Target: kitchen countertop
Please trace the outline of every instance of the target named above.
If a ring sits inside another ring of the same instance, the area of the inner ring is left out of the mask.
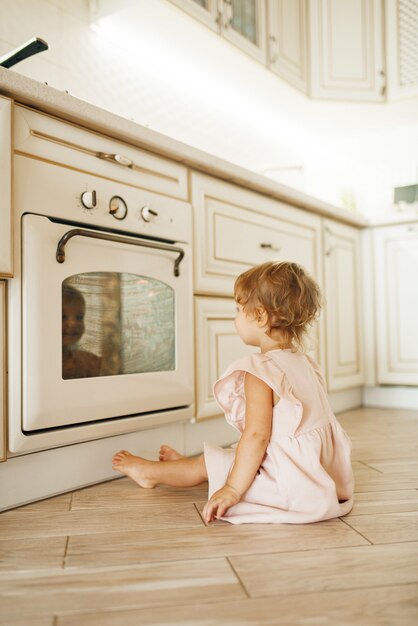
[[[31,107],[104,134],[179,162],[191,168],[264,194],[292,205],[354,226],[362,227],[387,223],[386,218],[371,222],[365,217],[339,208],[292,188],[288,187],[256,173],[183,143],[122,117],[44,84],[7,69],[0,67],[0,94],[6,96]],[[406,222],[404,218],[396,221],[398,214],[393,215],[388,223]]]

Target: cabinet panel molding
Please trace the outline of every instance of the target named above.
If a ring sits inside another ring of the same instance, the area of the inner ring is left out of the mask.
[[[325,246],[324,252],[325,276],[327,365],[328,389],[332,391],[362,385],[364,380],[362,322],[361,314],[360,251],[360,234],[357,229],[328,220],[324,220]]]
[[[6,391],[7,387],[6,382],[6,373],[7,369],[6,356],[6,286],[7,286],[5,281],[0,281],[0,462],[5,461],[7,454],[7,410]]]
[[[232,296],[235,278],[241,273],[256,264],[271,260],[286,260],[301,263],[322,285],[321,242],[321,217],[287,205],[283,203],[203,174],[192,172],[192,200],[194,217],[195,267],[195,291],[199,293]]]
[[[9,98],[0,97],[0,276],[7,277],[12,277],[13,273],[13,244],[12,191],[11,192],[12,169],[12,102]]]
[[[418,385],[418,333],[417,329],[418,307],[418,284],[416,277],[418,270],[418,223],[388,227],[376,228],[374,233],[375,253],[376,301],[377,376],[379,384],[393,384]]]
[[[269,0],[268,6],[269,44],[268,64],[276,74],[306,93],[308,89],[307,44],[307,23],[306,4],[305,0]]]
[[[196,355],[196,419],[202,419],[220,415],[222,412],[213,395],[213,387],[215,382],[232,362],[244,356],[257,352],[256,348],[245,345],[240,338],[235,329],[234,322],[236,307],[235,301],[231,298],[217,298],[195,297]]]
[[[315,97],[357,100],[384,100],[383,51],[383,36],[381,6],[380,0],[312,0],[309,4],[311,33],[311,94]]]

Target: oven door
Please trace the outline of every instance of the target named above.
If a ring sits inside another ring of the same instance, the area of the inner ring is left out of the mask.
[[[149,241],[79,228],[62,248],[66,258],[57,260],[57,243],[74,228],[42,216],[27,214],[22,217],[22,368],[23,430],[27,432],[132,416],[157,414],[162,411],[177,410],[191,405],[193,401],[193,336],[191,254],[188,245],[159,244],[163,249],[144,247]],[[184,251],[184,258],[180,259],[179,247]],[[175,260],[180,264],[175,275]]]

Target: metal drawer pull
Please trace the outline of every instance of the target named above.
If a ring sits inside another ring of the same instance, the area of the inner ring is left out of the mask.
[[[58,243],[56,253],[56,259],[58,263],[64,263],[65,259],[65,246],[70,239],[75,236],[80,236],[111,241],[118,243],[123,243],[178,253],[178,257],[174,260],[174,276],[180,276],[179,267],[180,263],[184,257],[185,253],[183,249],[177,247],[149,241],[145,240],[137,240],[125,237],[101,233],[79,229],[72,229],[63,235],[63,236]]]
[[[274,246],[270,243],[260,243],[260,247],[263,249],[268,249],[276,252],[280,251],[280,248]]]
[[[134,168],[134,162],[129,158],[119,154],[112,154],[101,152],[96,152],[96,156],[101,159],[110,161],[129,168]]]

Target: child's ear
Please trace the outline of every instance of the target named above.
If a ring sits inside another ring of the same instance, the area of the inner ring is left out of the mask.
[[[261,306],[256,308],[256,320],[258,324],[260,327],[264,327],[267,323],[268,319],[267,314],[264,308],[264,307]]]

